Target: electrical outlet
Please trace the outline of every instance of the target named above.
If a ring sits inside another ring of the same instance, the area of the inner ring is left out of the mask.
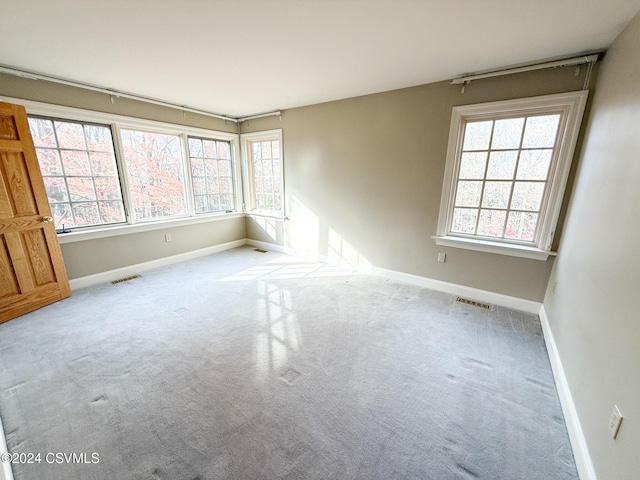
[[[171,234],[165,234],[165,242],[170,242],[172,241],[172,237]]]
[[[443,263],[445,263],[446,259],[446,254],[441,252],[439,253],[438,254],[438,262]]]
[[[609,420],[609,429],[611,433],[613,439],[616,439],[623,418],[618,406],[614,405],[613,411]]]

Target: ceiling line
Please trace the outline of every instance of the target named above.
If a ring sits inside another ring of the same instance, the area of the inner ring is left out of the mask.
[[[0,64],[0,73],[3,73],[33,80],[42,80],[106,94],[112,97],[125,98],[161,106],[180,110],[184,112],[188,112],[232,122],[237,123],[252,119],[275,115],[281,115],[280,111],[269,112],[250,116],[238,117],[227,116],[204,110],[197,109],[152,98],[125,92],[114,89],[106,88],[87,83],[74,81],[54,76],[17,68],[6,65]]]
[[[542,69],[578,65],[589,63],[591,64],[597,62],[599,58],[599,53],[572,57],[559,60],[540,63],[534,63],[517,67],[513,67],[484,72],[473,74],[469,74],[454,78],[450,84],[465,84],[473,80],[481,79],[531,71]]]

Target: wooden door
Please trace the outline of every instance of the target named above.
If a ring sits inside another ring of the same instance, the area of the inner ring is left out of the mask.
[[[46,193],[29,128],[25,107],[0,102],[0,319],[1,323],[69,296],[71,292]]]

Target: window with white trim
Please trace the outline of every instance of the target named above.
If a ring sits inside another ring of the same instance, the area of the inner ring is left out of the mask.
[[[245,209],[257,213],[280,216],[284,215],[284,191],[282,145],[282,129],[241,135],[246,175],[245,187],[247,195]]]
[[[585,91],[453,108],[449,145],[438,228],[436,239],[437,244],[533,258],[546,258],[550,250],[586,99]]]
[[[168,223],[184,225],[222,218],[226,214],[236,214],[241,206],[240,193],[239,135],[231,133],[122,116],[30,101],[3,97],[2,101],[25,105],[40,167],[58,233],[71,233],[64,238],[69,241],[164,228]],[[201,142],[203,153],[195,152],[192,140]],[[198,159],[202,160],[204,170],[199,168]]]
[[[181,137],[176,135],[128,129],[120,129],[124,163],[127,176],[127,182],[134,220],[141,221],[182,216],[187,215],[187,208],[184,177],[184,167],[181,149]]]
[[[223,141],[200,138],[189,137],[188,142],[192,179],[192,183],[196,214],[234,210],[234,191],[233,172],[231,156],[231,145],[229,141]]]
[[[40,117],[29,117],[29,124],[53,217],[56,229],[66,229],[107,224],[124,223],[126,219],[115,155],[113,140],[110,126]]]

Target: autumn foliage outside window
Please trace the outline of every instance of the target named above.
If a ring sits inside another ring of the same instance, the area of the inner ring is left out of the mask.
[[[29,123],[49,202],[57,229],[118,223],[126,221],[112,138],[111,130],[109,126],[37,117],[30,117]]]
[[[127,176],[127,182],[134,218],[138,220],[148,220],[187,215],[187,210],[184,181],[183,161],[181,151],[181,138],[177,135],[163,134],[133,130],[121,129],[120,131]]]

